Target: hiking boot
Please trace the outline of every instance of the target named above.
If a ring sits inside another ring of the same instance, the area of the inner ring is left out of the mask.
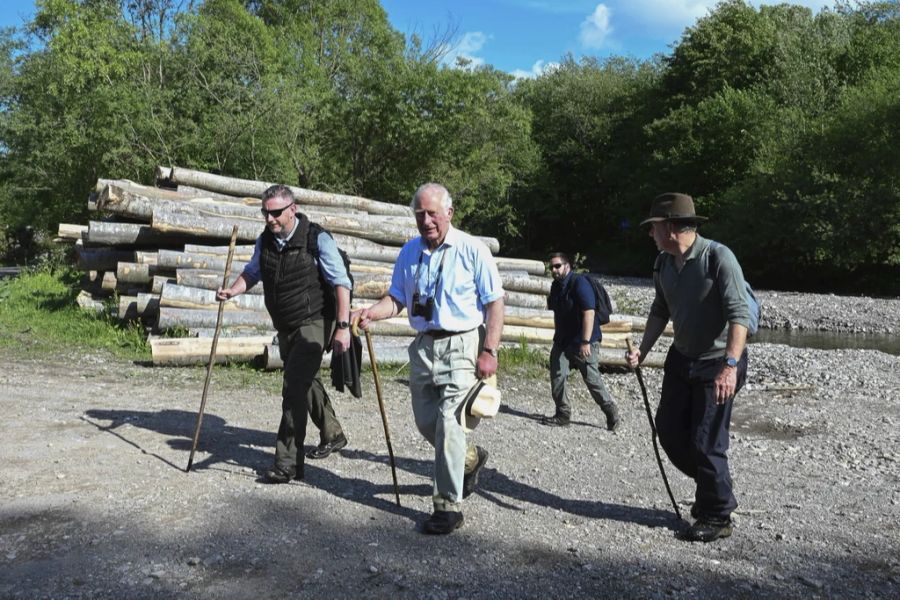
[[[688,541],[711,542],[717,539],[731,536],[733,531],[733,525],[731,519],[719,520],[700,518],[685,532],[684,536]]]
[[[466,498],[473,493],[477,485],[480,470],[482,469],[488,458],[488,452],[483,448],[479,446],[476,446],[477,458],[476,462],[472,470],[468,473],[464,474],[462,497]]]
[[[301,480],[304,478],[304,471],[302,463],[298,468],[291,469],[281,467],[276,465],[264,472],[263,479],[268,483],[280,484],[289,482],[294,479]]]
[[[322,459],[327,458],[330,454],[343,448],[347,445],[348,441],[344,434],[342,432],[329,442],[321,444],[307,452],[306,457],[312,459]]]
[[[611,407],[603,411],[606,416],[607,424],[607,429],[612,432],[615,432],[619,427],[621,423],[621,418],[617,407],[614,403]]]
[[[427,534],[439,535],[448,534],[462,526],[464,518],[462,512],[435,510],[433,514],[423,523],[423,532]]]
[[[541,424],[549,426],[565,427],[570,425],[570,419],[568,416],[560,415],[554,415],[552,416],[546,416],[541,419]]]

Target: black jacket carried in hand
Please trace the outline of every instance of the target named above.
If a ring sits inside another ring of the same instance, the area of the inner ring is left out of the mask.
[[[345,387],[356,398],[361,398],[361,388],[360,373],[362,350],[360,336],[351,334],[350,347],[348,351],[341,353],[332,352],[331,363],[331,377],[333,387],[340,392],[345,392]]]

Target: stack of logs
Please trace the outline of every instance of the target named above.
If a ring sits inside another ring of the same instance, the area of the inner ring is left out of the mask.
[[[86,273],[79,305],[98,311],[111,306],[121,320],[139,320],[154,333],[150,338],[154,364],[190,364],[207,362],[218,311],[215,290],[222,283],[232,226],[238,226],[238,241],[231,272],[238,274],[252,255],[254,241],[264,228],[260,197],[271,183],[231,178],[175,167],[159,167],[156,172],[157,188],[122,180],[99,180],[88,206],[102,216],[86,225],[59,224],[59,239],[75,242],[78,267]],[[410,207],[357,197],[293,188],[302,212],[331,232],[339,246],[349,254],[354,282],[354,307],[366,306],[384,296],[389,286],[393,264],[403,243],[418,235]],[[553,334],[553,314],[545,309],[551,282],[541,261],[495,256],[507,295],[503,341],[508,344],[551,344]],[[271,369],[282,365],[259,284],[246,294],[225,302],[222,333],[217,348],[218,361],[256,361]],[[404,316],[377,323],[373,328],[377,359],[386,362],[405,362],[405,348],[414,333]],[[601,363],[621,365],[625,340],[643,322],[623,315],[603,327]],[[497,239],[481,237],[494,255],[500,250]]]

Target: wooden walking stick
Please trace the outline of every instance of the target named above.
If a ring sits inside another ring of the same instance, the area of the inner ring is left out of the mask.
[[[220,301],[219,305],[216,325],[212,341],[207,371],[202,396],[201,402],[198,414],[188,463],[185,471],[190,472],[199,438],[209,385],[217,348],[217,344],[222,324],[224,307],[224,301]],[[222,287],[227,287],[238,234],[238,227],[236,224],[233,228],[224,273]]]
[[[646,387],[642,375],[641,369],[638,365],[634,370],[638,380],[640,388],[642,392],[644,403],[652,434],[652,441],[659,469],[675,513],[678,519],[682,520],[681,514],[673,495],[666,475],[657,442],[657,432],[649,402]],[[629,336],[626,341],[629,352],[633,352],[634,348],[632,340]]]
[[[394,488],[397,507],[401,506],[397,476],[394,456],[389,432],[388,423],[381,390],[380,381],[371,335],[368,329],[364,330],[371,366],[373,373],[378,403],[383,425],[389,456]],[[354,336],[359,336],[358,319],[352,323]]]

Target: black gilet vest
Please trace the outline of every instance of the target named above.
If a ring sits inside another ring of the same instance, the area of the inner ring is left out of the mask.
[[[279,251],[275,241],[275,236],[267,229],[261,234],[263,238],[260,257],[261,276],[264,287],[265,304],[277,331],[286,333],[294,330],[302,324],[313,318],[333,316],[334,306],[326,306],[324,288],[327,284],[321,275],[314,257],[307,251],[310,220],[301,213],[297,213],[297,229],[283,250]]]

